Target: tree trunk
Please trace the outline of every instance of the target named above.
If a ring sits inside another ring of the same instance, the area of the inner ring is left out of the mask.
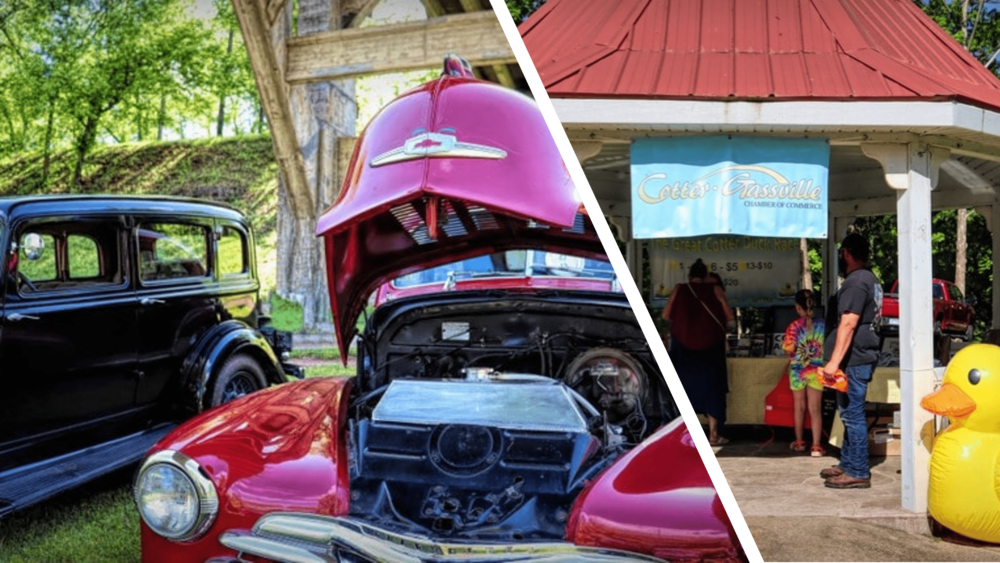
[[[76,142],[76,154],[77,158],[73,178],[73,184],[78,187],[82,187],[82,170],[85,159],[90,149],[93,145],[99,121],[99,117],[92,115],[87,117],[82,131]]]
[[[143,104],[139,96],[136,96],[135,104],[137,108],[136,111],[135,125],[136,129],[136,142],[142,142],[144,138],[144,111],[142,110]]]
[[[161,93],[160,107],[157,120],[158,122],[158,127],[157,140],[162,142],[164,135],[165,124],[166,114],[166,95]]]
[[[956,239],[956,260],[954,282],[964,296],[966,290],[965,285],[966,277],[967,255],[967,225],[968,209],[957,209],[957,216]]]
[[[216,134],[218,137],[222,137],[224,132],[225,112],[226,92],[220,92],[216,128]],[[232,54],[233,44],[234,30],[230,28],[228,37],[227,54],[228,55]]]
[[[42,173],[42,185],[47,187],[50,170],[51,160],[51,147],[54,118],[54,101],[50,99],[49,104],[49,109],[46,122],[46,129],[44,145],[43,170]]]

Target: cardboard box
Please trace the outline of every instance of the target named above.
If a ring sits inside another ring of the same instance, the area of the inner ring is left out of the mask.
[[[900,429],[896,428],[887,428],[875,427],[869,433],[869,454],[874,457],[891,456],[899,456],[901,452]]]
[[[900,428],[876,427],[869,431],[869,456],[874,457],[899,456],[901,452]],[[834,418],[828,442],[831,446],[841,448],[844,436],[844,427],[837,412]]]

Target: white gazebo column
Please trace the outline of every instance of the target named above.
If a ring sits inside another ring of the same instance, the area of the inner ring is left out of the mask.
[[[900,359],[902,466],[902,508],[915,512],[926,512],[929,475],[930,442],[933,435],[933,415],[918,406],[921,398],[933,391],[933,314],[932,299],[931,192],[936,184],[940,164],[950,156],[947,150],[918,143],[864,143],[861,150],[882,164],[888,185],[897,190],[899,281]]]

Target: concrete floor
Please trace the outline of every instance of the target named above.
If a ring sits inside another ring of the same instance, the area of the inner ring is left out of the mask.
[[[872,458],[872,485],[870,489],[836,490],[824,487],[818,471],[837,462],[835,457],[812,458],[807,454],[791,452],[787,447],[792,435],[784,429],[778,429],[776,438],[767,427],[737,427],[726,430],[731,443],[715,449],[717,458],[764,561],[1000,561],[1000,545],[961,545],[933,537],[925,514],[913,514],[901,508],[900,458],[896,456]]]

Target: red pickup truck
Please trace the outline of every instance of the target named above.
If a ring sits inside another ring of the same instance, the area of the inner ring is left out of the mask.
[[[935,334],[945,334],[961,337],[965,342],[972,339],[974,327],[974,298],[966,300],[959,289],[954,283],[944,280],[934,279],[932,295],[933,301],[933,320]],[[882,335],[898,335],[899,322],[898,280],[893,285],[890,293],[886,293],[883,298],[879,328]]]

